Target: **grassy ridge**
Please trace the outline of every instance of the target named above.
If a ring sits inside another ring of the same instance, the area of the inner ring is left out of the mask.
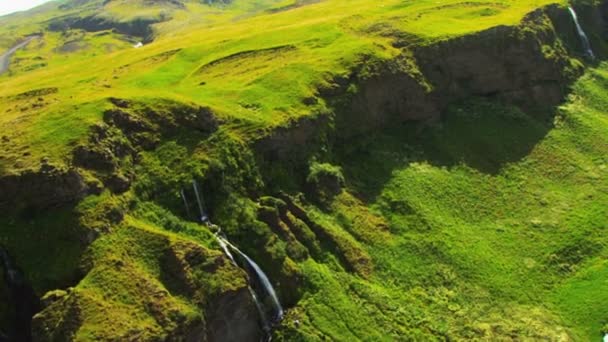
[[[250,127],[266,128],[284,124],[287,120],[325,110],[323,102],[307,106],[304,100],[315,96],[317,87],[333,76],[347,73],[364,55],[386,60],[400,52],[391,46],[392,37],[407,34],[418,44],[474,32],[500,24],[509,25],[517,24],[525,14],[538,7],[555,1],[526,1],[474,2],[448,1],[437,4],[432,1],[418,1],[405,4],[395,0],[381,2],[331,0],[269,13],[252,12],[247,1],[239,1],[221,11],[215,7],[200,7],[206,11],[219,14],[210,21],[184,27],[170,27],[177,19],[159,25],[160,35],[154,43],[140,49],[129,48],[118,36],[71,32],[74,38],[61,37],[59,33],[46,33],[43,43],[33,43],[16,57],[31,59],[21,69],[27,69],[43,61],[47,66],[2,77],[0,90],[4,95],[0,102],[0,126],[4,132],[19,132],[18,136],[7,135],[11,142],[3,141],[4,158],[0,162],[5,171],[16,171],[34,167],[43,155],[60,164],[68,145],[84,139],[88,126],[100,120],[100,101],[109,96],[133,98],[166,98],[209,105],[224,119],[246,121]],[[15,95],[31,90],[51,87],[59,88],[58,92],[47,98],[15,99]],[[57,53],[58,46],[67,43],[81,47],[70,53]],[[261,8],[271,8],[276,4],[269,1],[257,4]],[[234,22],[235,14],[259,13],[250,17],[245,16]]]

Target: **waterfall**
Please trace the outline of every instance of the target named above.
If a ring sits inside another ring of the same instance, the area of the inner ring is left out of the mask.
[[[268,333],[271,330],[270,325],[262,304],[252,287],[248,285],[248,289],[258,312],[262,321],[264,330]],[[229,248],[229,242],[220,236],[218,231],[215,236],[222,249],[226,255],[232,262],[235,266],[237,264]]]
[[[191,216],[190,213],[189,204],[186,197],[184,189],[181,189],[180,194],[186,209],[187,216],[189,217]]]
[[[201,222],[205,223],[208,221],[208,217],[205,213],[203,208],[202,199],[201,194],[200,196],[198,184],[195,179],[194,181],[193,179],[192,183],[198,205],[200,216]]]
[[[254,272],[261,283],[264,289],[271,299],[276,311],[276,320],[282,319],[284,312],[277,295],[269,279],[257,263],[256,263],[243,252],[228,241],[216,234],[216,236],[221,245],[225,246],[225,250],[230,248],[237,252],[247,263],[251,268]],[[228,257],[231,257],[230,253]]]
[[[221,248],[225,254],[231,261],[234,265],[238,266],[235,258],[231,251],[232,250],[242,257],[248,266],[253,272],[266,293],[271,300],[276,313],[275,320],[278,321],[282,319],[284,315],[284,311],[281,305],[277,295],[268,277],[263,271],[260,266],[239,249],[228,241],[226,238],[222,237],[220,228],[212,224],[209,219],[204,210],[202,198],[197,182],[193,179],[192,184],[195,194],[199,210],[201,222],[205,224],[210,228],[217,228],[217,232],[214,234]],[[252,287],[248,285],[248,289],[258,311],[263,324],[264,331],[269,333],[271,329],[271,325],[266,313],[262,302]],[[180,193],[189,215],[189,205],[183,188]]]
[[[586,55],[593,60],[596,58],[594,53],[592,49],[588,38],[585,32],[579,22],[578,17],[573,7],[568,8],[574,22],[579,36],[584,50],[585,50]]]
[[[221,247],[224,252],[232,262],[236,265],[236,262],[234,258],[229,249],[227,244],[223,238],[219,237],[219,235],[216,235],[217,240]]]

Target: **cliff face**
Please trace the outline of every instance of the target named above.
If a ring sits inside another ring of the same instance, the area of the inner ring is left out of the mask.
[[[570,85],[582,73],[583,65],[571,58],[577,55],[564,8],[551,7],[530,13],[517,27],[501,26],[473,34],[420,46],[404,41],[395,41],[403,50],[402,56],[389,61],[362,61],[372,70],[365,73],[355,69],[348,77],[336,77],[331,86],[319,89],[319,94],[329,105],[331,112],[293,122],[291,126],[277,129],[251,145],[267,168],[284,163],[302,166],[327,143],[346,141],[403,121],[437,122],[450,104],[471,97],[482,97],[518,106],[532,113],[538,108],[552,108],[562,101]],[[79,240],[91,247],[78,268],[84,276],[73,289],[39,293],[45,308],[33,318],[34,341],[70,340],[78,336],[110,340],[257,341],[262,335],[260,320],[247,288],[248,277],[224,256],[203,246],[211,244],[196,231],[197,244],[173,237],[173,232],[152,232],[150,227],[134,224],[128,216],[136,200],[128,197],[124,203],[103,206],[104,226],[91,225],[86,214],[77,224],[83,228]],[[59,170],[43,161],[39,170],[0,177],[0,209],[22,213],[76,205],[89,195],[152,196],[132,189],[142,165],[146,161],[162,171],[171,171],[191,162],[176,156],[170,167],[145,160],[148,151],[155,151],[167,141],[205,139],[217,131],[220,124],[209,108],[165,104],[160,110],[112,97],[103,123],[92,128],[89,141],[75,147],[67,170]],[[358,244],[313,221],[291,198],[273,199],[237,217],[251,220],[288,241],[285,254],[278,257],[264,251],[259,253],[273,268],[270,272],[281,280],[281,297],[288,303],[296,306],[303,282],[292,260],[301,261],[311,256],[319,261],[328,254],[342,267],[366,279],[372,272],[372,259]],[[211,155],[207,167],[217,173],[217,180],[225,182],[225,170],[241,169],[236,161]],[[589,11],[589,27],[607,33],[608,2],[604,1],[602,11]],[[192,228],[155,218],[180,233]],[[256,239],[278,240],[263,235],[264,229],[254,226]],[[129,298],[118,298],[117,293],[127,293]],[[0,286],[0,299],[7,294]],[[222,150],[230,157],[237,152]],[[178,148],[194,149],[185,143]],[[0,305],[0,318],[6,316]],[[250,191],[247,196],[260,197]],[[173,151],[161,150],[169,156]],[[174,193],[172,200],[180,200]]]
[[[330,85],[321,87],[318,92],[333,108],[335,115],[331,120],[327,115],[320,115],[317,120],[305,119],[275,131],[256,145],[256,149],[264,156],[264,160],[292,160],[303,153],[302,149],[327,137],[326,127],[331,124],[333,128],[330,135],[342,141],[385,127],[393,123],[408,121],[427,122],[437,122],[449,104],[471,97],[483,97],[517,106],[530,113],[553,107],[562,102],[572,83],[583,71],[583,65],[571,58],[582,55],[582,49],[571,17],[565,7],[549,6],[527,15],[519,26],[499,26],[478,33],[419,46],[408,38],[397,37],[394,44],[402,48],[404,54],[392,60],[384,61],[363,58],[362,67],[356,69],[347,77],[336,77]],[[590,32],[601,32],[606,25],[602,12],[593,7],[594,11],[583,8]]]
[[[560,38],[559,29],[574,29],[571,23],[565,28],[558,27],[549,17],[550,13],[568,14],[564,9],[549,7],[529,14],[518,27],[499,26],[474,34],[407,49],[403,57],[380,66],[370,77],[362,79],[356,73],[346,82],[342,92],[330,94],[329,101],[336,97],[351,97],[345,107],[342,98],[337,104],[344,106],[338,109],[337,126],[341,134],[346,136],[361,134],[396,121],[436,121],[449,104],[471,97],[486,97],[519,106],[528,111],[538,108],[548,108],[559,104],[567,93],[569,85],[582,73],[582,65],[572,63],[571,55]],[[401,61],[407,59],[407,54],[411,54],[416,62],[416,70]],[[354,84],[358,90],[354,95],[346,94],[347,87]],[[407,46],[408,42],[396,42]]]
[[[171,239],[160,233],[148,232],[134,224],[124,228],[132,231],[114,233],[125,239],[136,236],[149,242],[147,249],[120,250],[120,246],[104,255],[90,256],[87,274],[78,287],[62,291],[51,291],[41,299],[45,307],[33,318],[33,341],[65,341],[77,339],[148,341],[164,340],[181,341],[258,341],[261,336],[258,313],[247,288],[248,281],[244,272],[236,267],[224,256],[215,251],[208,250],[195,243]],[[159,272],[156,274],[140,270],[141,262],[152,263]],[[139,252],[154,253],[154,257],[143,260]],[[102,244],[112,238],[112,234],[99,240],[95,244]],[[115,252],[124,253],[121,258],[116,258]]]

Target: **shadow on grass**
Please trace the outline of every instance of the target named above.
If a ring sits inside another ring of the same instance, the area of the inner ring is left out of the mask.
[[[38,299],[51,289],[65,289],[78,283],[82,277],[79,266],[82,254],[88,245],[84,242],[86,236],[85,231],[80,227],[74,206],[70,205],[52,210],[40,211],[30,210],[27,214],[15,215],[6,215],[0,218],[0,250],[5,250],[5,254],[12,265],[18,271],[11,284],[9,280],[6,260],[0,260],[0,274],[5,274],[0,279],[0,290],[5,289],[5,296],[0,299],[6,298],[7,302],[5,307],[8,311],[5,317],[8,322],[0,322],[0,330],[5,329],[4,333],[8,334],[9,340],[20,341],[30,340],[31,322],[31,317],[40,310]]]
[[[551,116],[536,117],[526,114],[515,108],[492,103],[481,98],[451,106],[440,123],[432,127],[423,128],[409,123],[397,124],[368,136],[337,144],[337,163],[342,166],[350,186],[362,197],[369,200],[376,197],[391,177],[394,170],[407,167],[411,163],[426,162],[432,165],[449,168],[458,165],[465,165],[482,173],[495,175],[499,173],[505,165],[518,161],[527,156],[552,128],[550,121]]]

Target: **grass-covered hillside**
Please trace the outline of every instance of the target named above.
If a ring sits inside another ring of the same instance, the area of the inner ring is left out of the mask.
[[[324,1],[298,6],[298,2],[279,4],[267,0],[257,6],[267,6],[263,14],[247,16],[250,1],[238,1],[228,6],[217,4],[203,7],[199,23],[182,27],[172,23],[185,14],[176,9],[175,20],[157,24],[159,36],[153,43],[138,49],[131,48],[132,44],[107,31],[91,32],[75,29],[56,32],[45,31],[42,39],[33,41],[25,50],[18,53],[9,73],[5,74],[0,86],[4,95],[0,105],[5,112],[0,123],[9,140],[2,141],[2,149],[7,152],[0,164],[9,172],[35,167],[42,156],[62,164],[68,146],[86,139],[89,125],[100,121],[106,99],[111,96],[133,98],[145,101],[161,98],[210,106],[218,117],[231,122],[246,123],[246,131],[278,126],[292,119],[327,110],[323,100],[316,101],[317,88],[337,76],[345,75],[364,58],[391,59],[403,52],[393,46],[396,39],[405,40],[405,44],[428,44],[433,41],[466,34],[496,26],[517,24],[525,14],[552,1],[469,2],[459,5],[459,1],[436,2],[420,1],[405,3],[401,1]],[[42,22],[37,28],[28,28],[29,21],[19,17],[4,19],[10,22],[16,21],[27,28],[17,30],[24,36],[37,31],[50,21],[49,15],[58,15],[64,11],[56,10],[34,15]],[[103,8],[103,15],[118,15],[140,13],[121,1],[112,1]],[[53,89],[52,94],[42,97],[17,96],[35,89]],[[97,2],[84,2],[84,15]],[[6,36],[15,37],[13,29],[9,25]],[[208,23],[205,19],[206,11],[210,16]]]
[[[608,331],[608,125],[608,39],[608,1],[562,1],[244,0],[222,1],[168,0],[62,0],[0,18],[0,46],[4,51],[34,35],[31,41],[11,57],[8,70],[0,75],[0,280],[0,340],[49,341],[255,341],[270,336],[277,341],[465,341],[599,341]],[[286,311],[282,320],[273,320],[276,311],[254,270],[235,248],[229,256],[213,234],[218,231],[265,271]],[[573,5],[597,58],[587,56],[567,6]],[[201,224],[197,197],[213,225]]]

